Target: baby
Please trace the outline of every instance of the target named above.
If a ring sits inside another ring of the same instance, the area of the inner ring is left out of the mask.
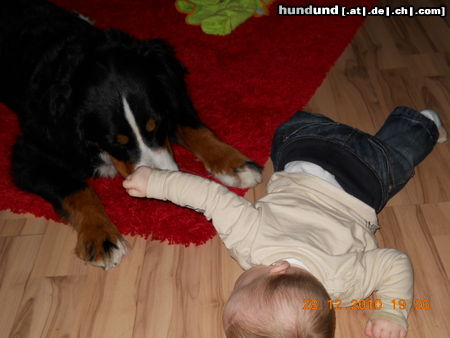
[[[333,337],[335,328],[334,307],[352,306],[376,292],[375,308],[365,328],[365,335],[372,337],[390,338],[406,337],[408,309],[398,306],[398,300],[411,301],[413,296],[413,271],[407,255],[394,249],[378,248],[374,233],[378,229],[377,216],[389,199],[401,189],[413,175],[415,166],[427,156],[436,143],[446,141],[446,133],[437,114],[431,110],[419,112],[406,107],[396,107],[376,135],[372,136],[321,115],[300,111],[279,127],[273,140],[271,157],[275,171],[267,187],[268,194],[253,204],[213,181],[180,172],[172,172],[140,167],[124,181],[123,185],[131,196],[166,200],[201,212],[212,221],[219,235],[230,252],[245,271],[239,278],[224,308],[223,323],[227,337]]]

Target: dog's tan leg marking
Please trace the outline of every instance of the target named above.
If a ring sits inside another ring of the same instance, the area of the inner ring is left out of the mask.
[[[134,170],[135,169],[135,165],[133,163],[125,162],[118,160],[115,158],[116,157],[110,156],[112,162],[114,166],[119,173],[122,177],[126,177],[131,174]]]
[[[204,127],[196,129],[187,127],[178,127],[177,134],[180,143],[196,155],[204,164],[207,170],[227,185],[236,187],[247,188],[255,185],[261,182],[261,167],[251,161],[239,151],[219,140],[215,134],[211,132],[208,128]]]
[[[63,207],[67,215],[68,220],[78,233],[78,240],[75,251],[79,258],[92,264],[103,268],[107,270],[119,264],[122,258],[127,253],[127,244],[117,229],[109,219],[105,212],[102,204],[92,187],[88,187],[69,196],[63,201]]]

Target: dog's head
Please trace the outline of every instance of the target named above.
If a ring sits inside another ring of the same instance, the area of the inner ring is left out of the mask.
[[[164,169],[176,170],[177,166],[173,158],[170,146],[170,140],[175,138],[176,126],[182,115],[196,114],[188,97],[184,81],[185,69],[175,57],[171,47],[161,40],[139,41],[120,32],[109,32],[110,43],[100,47],[82,63],[76,77],[77,82],[74,86],[77,90],[75,102],[79,104],[80,119],[79,124],[84,139],[98,146],[104,159],[109,155],[119,173],[125,176],[131,172],[135,167],[144,165]]]

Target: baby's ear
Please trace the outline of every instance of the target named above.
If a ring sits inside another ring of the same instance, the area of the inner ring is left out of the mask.
[[[269,273],[271,276],[285,274],[289,268],[291,264],[285,261],[277,261],[271,265],[271,269],[270,269]]]

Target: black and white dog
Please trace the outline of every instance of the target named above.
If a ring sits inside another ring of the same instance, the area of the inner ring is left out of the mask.
[[[112,177],[118,172],[125,176],[138,166],[145,165],[163,169],[178,170],[171,154],[170,142],[176,142],[186,147],[202,160],[207,170],[228,185],[238,187],[249,187],[261,182],[261,168],[238,151],[222,142],[200,121],[188,95],[184,79],[185,69],[175,57],[172,48],[161,40],[141,41],[119,30],[99,30],[75,13],[68,12],[44,0],[2,0],[0,6],[0,100],[18,114],[22,131],[13,150],[13,175],[15,183],[21,188],[39,195],[51,202],[60,214],[70,222],[79,234],[75,253],[82,259],[105,269],[116,266],[126,252],[125,242],[106,214],[95,192],[86,182],[86,178],[98,176]]]

